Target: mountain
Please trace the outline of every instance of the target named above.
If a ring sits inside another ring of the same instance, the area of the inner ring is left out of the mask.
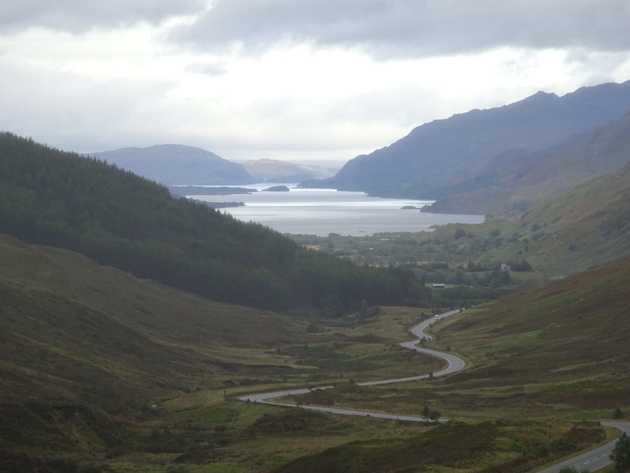
[[[542,199],[557,195],[596,176],[612,172],[621,168],[630,161],[630,112],[620,119],[592,131],[573,136],[563,143],[542,151],[532,152],[523,149],[509,151],[498,156],[490,162],[480,176],[444,190],[444,198],[440,199],[440,193],[435,194],[438,200],[429,211],[438,212],[461,212],[507,214],[524,211]]]
[[[295,163],[284,161],[269,159],[261,159],[243,162],[243,165],[249,174],[258,182],[299,182],[311,179],[322,177],[321,170],[317,170],[312,167],[299,165]]]
[[[535,270],[549,278],[565,277],[617,259],[630,256],[630,163],[621,170],[592,179],[560,194],[547,197],[535,202],[528,211],[511,219],[490,219],[482,225],[450,225],[437,228],[431,237],[449,251],[454,251],[486,266],[499,264],[503,262],[526,260]]]
[[[557,197],[546,199],[524,215],[521,220],[521,226],[532,230],[532,241],[528,242],[529,252],[533,254],[541,267],[556,268],[555,273],[560,275],[584,270],[593,265],[602,263],[630,255],[630,164],[620,171],[593,179]]]
[[[60,247],[80,252],[104,264],[215,300],[261,308],[288,311],[313,311],[333,315],[360,308],[363,299],[375,304],[415,303],[423,292],[410,272],[359,267],[336,258],[304,249],[285,237],[261,225],[244,223],[189,200],[173,198],[165,187],[99,161],[52,149],[28,140],[6,133],[0,135],[0,231],[28,242]]]
[[[443,198],[446,189],[478,176],[486,170],[489,163],[500,154],[513,150],[539,151],[558,144],[575,134],[585,132],[619,118],[630,108],[630,81],[620,84],[610,83],[581,89],[563,96],[540,92],[516,103],[486,110],[475,110],[443,120],[438,120],[419,126],[408,135],[389,146],[351,160],[332,178],[324,181],[306,182],[306,186],[327,186],[347,190],[362,190],[376,195],[433,198],[438,194]]]
[[[211,152],[198,148],[188,146],[167,144],[141,148],[125,148],[97,153],[93,153],[91,156],[104,160],[121,168],[128,170],[146,178],[165,184],[177,185],[182,184],[202,184],[206,185],[239,184],[252,183],[253,179],[242,165],[226,160]]]

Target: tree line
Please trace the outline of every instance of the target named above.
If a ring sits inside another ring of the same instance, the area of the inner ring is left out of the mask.
[[[216,300],[275,310],[316,310],[331,316],[358,309],[364,299],[371,304],[418,304],[425,300],[426,292],[410,271],[361,267],[331,256],[306,250],[280,234],[258,224],[244,223],[193,201],[173,197],[165,187],[101,161],[54,149],[8,133],[1,133],[0,138],[0,232],[7,233],[29,242],[65,248],[85,254],[100,263]]]

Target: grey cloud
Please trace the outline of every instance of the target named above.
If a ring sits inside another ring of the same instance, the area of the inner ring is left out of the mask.
[[[0,4],[0,30],[19,30],[31,27],[44,27],[57,30],[76,32],[81,32],[96,27],[114,27],[142,21],[157,22],[171,16],[201,12],[206,6],[206,1],[202,0],[48,0],[2,0]]]
[[[476,51],[502,46],[542,48],[551,47],[569,48],[575,47],[604,51],[625,50],[630,48],[630,2],[626,0],[337,0],[222,0],[215,0],[213,7],[200,16],[192,26],[181,28],[172,35],[174,39],[210,49],[240,46],[247,52],[258,52],[279,43],[312,43],[323,45],[362,48],[376,56],[425,56]]]

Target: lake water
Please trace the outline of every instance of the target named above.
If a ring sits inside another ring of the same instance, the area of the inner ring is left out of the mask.
[[[485,217],[476,215],[456,215],[424,213],[417,210],[402,210],[402,206],[414,206],[420,208],[430,204],[430,201],[371,197],[361,192],[338,191],[331,189],[299,189],[293,184],[266,183],[239,187],[251,188],[260,191],[250,194],[215,195],[210,196],[196,195],[191,198],[209,202],[245,202],[245,207],[224,208],[219,211],[228,213],[241,220],[261,223],[283,233],[298,234],[310,234],[326,236],[330,233],[359,236],[385,232],[414,232],[430,230],[432,226],[450,223],[482,223]],[[290,192],[266,192],[262,190],[273,185],[285,185],[290,188]]]

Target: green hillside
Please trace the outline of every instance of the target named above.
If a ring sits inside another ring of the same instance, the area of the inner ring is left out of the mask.
[[[331,390],[327,394],[339,405],[416,414],[426,405],[448,415],[452,422],[422,435],[408,437],[350,442],[296,460],[276,470],[280,472],[368,472],[372,471],[421,472],[441,471],[499,473],[532,472],[558,458],[570,456],[590,445],[601,443],[605,436],[599,429],[598,420],[611,417],[615,411],[627,413],[630,407],[630,314],[630,258],[553,283],[544,288],[516,293],[439,323],[432,331],[436,335],[435,348],[454,351],[467,360],[468,367],[464,372],[441,380],[364,388],[358,393],[340,389]],[[576,422],[568,431],[562,424]]]
[[[332,315],[358,308],[365,298],[370,304],[415,303],[422,294],[409,273],[361,268],[328,256],[306,251],[288,239],[260,225],[242,223],[198,203],[172,198],[166,188],[106,164],[49,148],[10,134],[0,134],[0,230],[26,241],[71,249],[87,255],[101,263],[217,300],[275,310],[315,310]]]
[[[82,255],[63,249],[26,244],[7,235],[0,238],[0,472],[152,471],[169,473],[182,462],[188,469],[203,463],[211,473],[217,461],[226,469],[238,461],[240,471],[256,471],[256,465],[277,466],[324,445],[337,445],[348,437],[386,435],[379,426],[347,423],[322,416],[304,420],[301,414],[237,402],[232,397],[246,392],[338,380],[340,375],[358,379],[379,379],[389,375],[404,376],[434,369],[435,360],[394,348],[406,335],[407,327],[417,316],[417,309],[402,309],[380,314],[360,325],[352,318],[306,320],[244,307],[218,303],[149,281],[110,267],[101,266]],[[306,443],[302,449],[287,442],[284,422],[300,436],[291,441]]]
[[[163,286],[137,279],[121,271],[97,265],[83,256],[64,250],[26,245],[4,235],[0,240],[0,351],[2,361],[0,365],[0,399],[4,402],[23,402],[27,400],[55,400],[94,404],[110,409],[127,408],[171,392],[185,391],[201,385],[213,385],[235,369],[246,373],[248,365],[257,366],[266,359],[260,355],[266,348],[290,340],[301,325],[285,317],[253,309],[216,303]],[[274,364],[270,357],[265,363]]]
[[[557,411],[583,409],[591,411],[593,416],[609,416],[613,408],[629,406],[630,395],[630,315],[628,308],[630,297],[630,259],[625,259],[554,283],[544,288],[515,294],[490,304],[441,329],[439,333],[441,343],[452,345],[475,365],[467,372],[452,379],[446,389],[456,388],[464,398],[470,396],[476,397],[481,406],[492,410],[500,405],[524,408],[529,405],[533,414],[546,406]]]
[[[453,266],[463,268],[481,266],[493,267],[502,263],[528,262],[539,276],[553,279],[569,275],[630,255],[630,164],[616,172],[592,179],[557,196],[544,198],[523,215],[510,219],[500,219],[492,218],[482,225],[464,225],[456,224],[439,227],[432,233],[415,235],[416,246],[411,247],[410,257],[416,256],[427,261],[446,261]]]
[[[493,247],[479,254],[480,259],[496,261],[525,258],[538,270],[551,277],[564,276],[585,270],[592,266],[608,262],[630,255],[630,166],[626,166],[621,171],[591,180],[557,197],[545,199],[514,223],[491,223],[470,233],[482,238],[495,227],[503,230],[500,241]]]

